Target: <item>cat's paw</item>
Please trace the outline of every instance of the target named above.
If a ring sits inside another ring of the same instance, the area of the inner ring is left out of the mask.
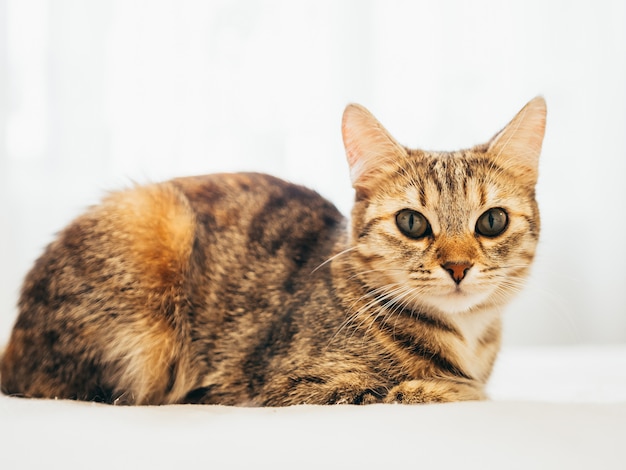
[[[333,393],[328,400],[328,404],[343,404],[362,405],[380,403],[382,395],[379,391],[368,389],[367,390],[353,391],[345,391]]]
[[[439,380],[431,379],[429,380],[414,380],[403,382],[391,389],[385,398],[384,403],[391,403],[415,404],[424,403],[437,403],[461,401],[484,400],[486,397],[481,386],[474,385],[470,383],[462,383],[445,380]]]

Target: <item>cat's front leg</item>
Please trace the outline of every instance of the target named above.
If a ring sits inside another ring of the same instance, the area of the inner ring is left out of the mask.
[[[442,379],[422,379],[403,382],[391,389],[383,401],[386,403],[401,403],[405,404],[436,403],[463,401],[482,400],[486,399],[482,384],[477,384],[470,382],[459,382]]]

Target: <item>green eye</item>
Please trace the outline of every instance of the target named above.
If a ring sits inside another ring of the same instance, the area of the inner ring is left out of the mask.
[[[491,208],[482,214],[479,218],[476,224],[476,232],[481,235],[488,237],[495,237],[503,233],[508,224],[508,216],[504,209],[498,208]]]
[[[408,209],[404,209],[397,213],[396,218],[396,223],[400,231],[407,237],[415,239],[421,238],[430,234],[430,226],[426,218],[420,213],[416,211]]]

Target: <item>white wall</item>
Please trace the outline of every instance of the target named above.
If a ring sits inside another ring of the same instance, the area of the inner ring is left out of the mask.
[[[626,166],[626,7],[623,1],[395,1],[389,0],[211,1],[138,1],[0,0],[0,149],[0,328],[0,340],[6,337],[16,314],[15,305],[21,278],[52,236],[85,206],[95,202],[103,191],[137,181],[158,180],[180,175],[220,171],[253,170],[269,172],[315,188],[347,212],[352,197],[340,136],[341,111],[349,100],[365,104],[403,144],[430,149],[454,149],[485,141],[505,124],[528,99],[543,93],[550,109],[538,191],[543,217],[542,243],[531,282],[506,314],[506,341],[510,344],[605,342],[626,342],[625,260]]]

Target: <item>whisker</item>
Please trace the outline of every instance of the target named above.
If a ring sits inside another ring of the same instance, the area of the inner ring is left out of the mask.
[[[358,247],[355,246],[348,248],[332,256],[313,269],[310,274],[312,274],[330,262],[339,257],[356,249]]]

